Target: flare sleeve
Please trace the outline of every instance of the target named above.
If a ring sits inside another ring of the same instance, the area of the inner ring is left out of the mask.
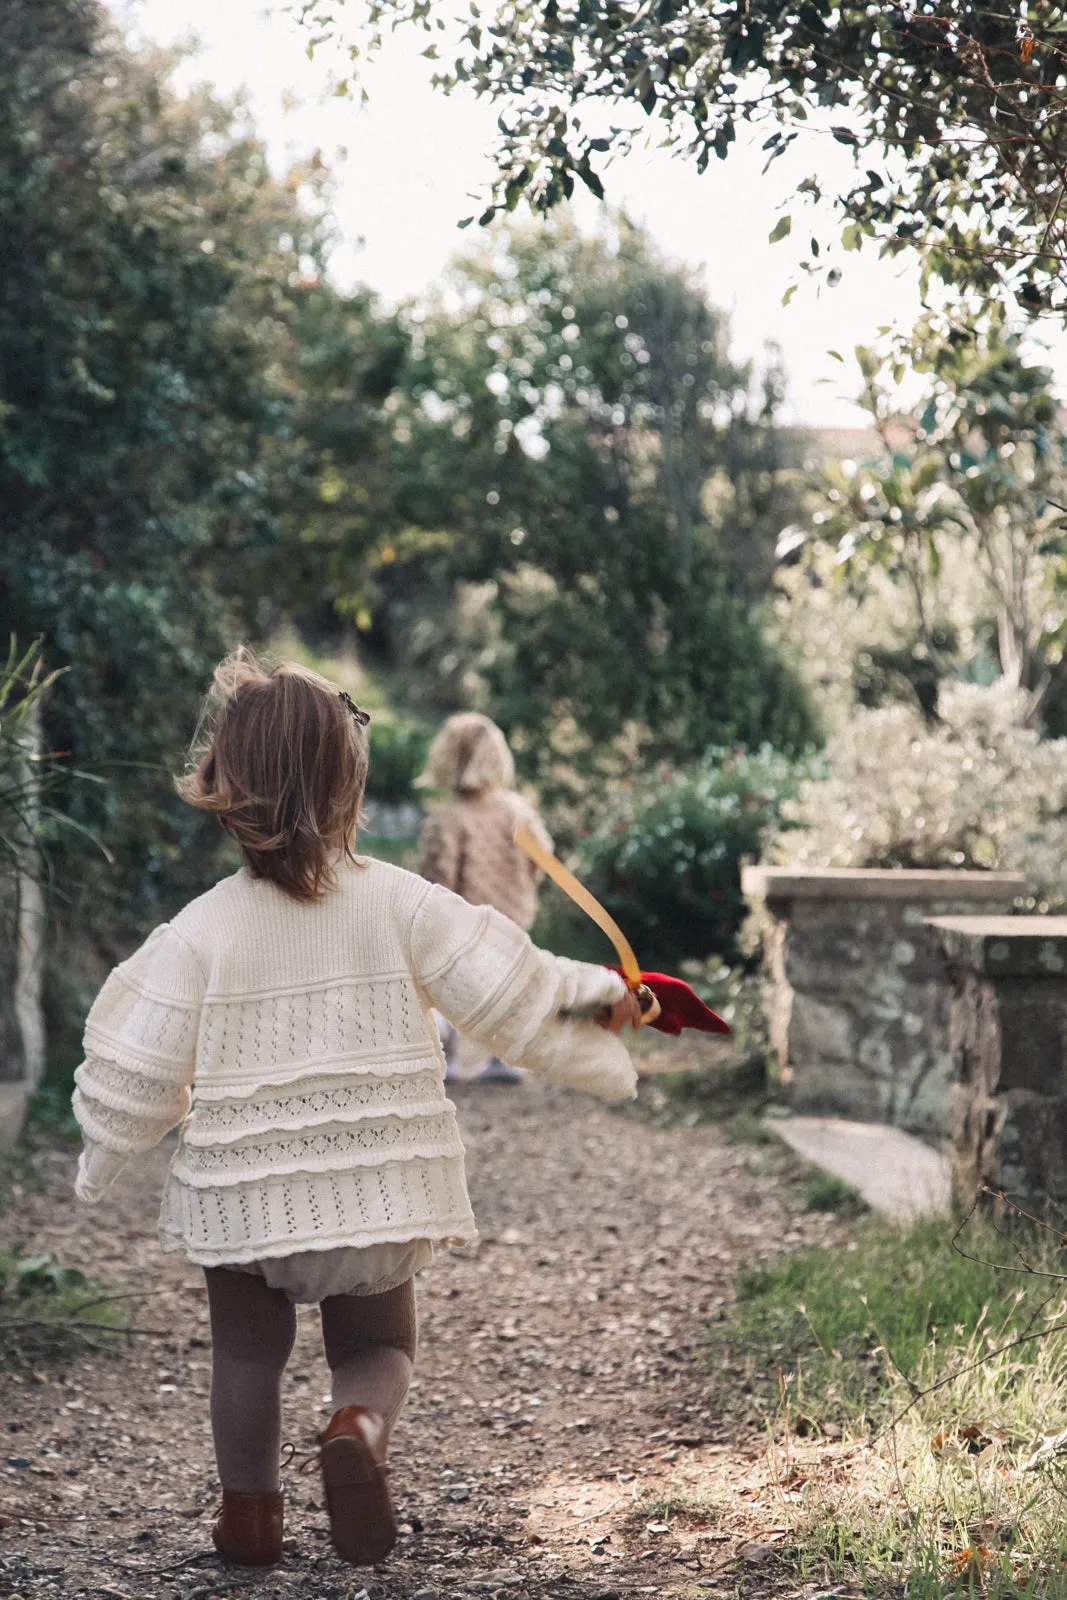
[[[76,1071],[73,1110],[82,1132],[83,1144],[75,1186],[76,1197],[89,1203],[99,1200],[133,1155],[151,1148],[188,1115],[204,980],[194,950],[168,925],[161,926],[130,959],[114,968],[89,1012],[84,1035],[85,1059]]]
[[[605,968],[560,958],[538,948],[518,926],[490,906],[472,906],[437,886],[425,895],[413,919],[411,956],[413,974],[427,1001],[468,1038],[503,1061],[527,1069],[549,1081],[583,1089],[610,1101],[630,1100],[636,1096],[636,1073],[620,1038],[577,1014],[615,1003],[627,993],[622,978]]]

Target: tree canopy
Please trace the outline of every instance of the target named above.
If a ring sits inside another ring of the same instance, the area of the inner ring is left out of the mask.
[[[524,195],[536,209],[548,210],[571,194],[577,181],[602,196],[607,156],[626,147],[643,128],[705,169],[712,157],[725,158],[746,123],[763,132],[769,161],[810,128],[856,152],[856,178],[837,195],[846,249],[870,236],[886,251],[920,250],[925,272],[984,297],[1014,297],[1029,310],[1067,310],[1067,21],[1058,5],[990,6],[971,0],[901,0],[891,5],[820,0],[761,0],[756,4],[715,0],[511,0],[469,5],[460,33],[431,0],[349,0],[349,14],[362,24],[353,53],[373,46],[387,28],[410,23],[427,30],[430,59],[446,56],[433,80],[446,91],[462,85],[499,103],[498,175],[481,220],[514,208]],[[342,0],[307,0],[300,8],[316,39],[344,27]],[[824,190],[816,138],[804,191],[817,198]]]
[[[943,341],[924,323],[898,353],[924,377],[926,393],[910,414],[900,416],[884,370],[890,359],[861,348],[857,353],[865,382],[863,399],[881,443],[881,454],[869,460],[829,462],[816,476],[812,515],[804,524],[783,530],[779,553],[789,558],[807,546],[831,551],[838,576],[862,587],[873,568],[884,571],[908,603],[911,637],[900,637],[895,648],[868,652],[874,671],[867,689],[894,677],[907,679],[927,716],[936,720],[939,684],[945,679],[999,677],[1007,691],[1023,691],[1024,721],[1062,724],[1062,691],[1067,675],[1067,447],[1050,369],[1026,357],[1018,338],[995,326],[967,338]],[[955,582],[962,563],[974,593],[967,643],[947,621],[946,586]]]
[[[390,406],[395,433],[390,480],[397,531],[383,541],[376,575],[378,640],[413,667],[412,688],[440,704],[465,703],[481,689],[485,704],[523,744],[531,771],[553,760],[550,734],[566,723],[592,746],[611,740],[629,722],[640,725],[644,750],[683,760],[718,744],[805,746],[815,733],[810,709],[787,667],[764,643],[750,609],[765,591],[777,534],[791,504],[775,415],[780,377],[772,367],[761,384],[728,357],[726,325],[690,274],[662,260],[643,231],[618,218],[616,237],[586,238],[562,218],[551,228],[499,227],[455,266],[442,295],[411,320],[411,353]],[[467,601],[452,611],[441,604],[458,584]]]
[[[370,421],[399,355],[395,319],[376,319],[368,297],[341,298],[320,280],[326,222],[315,165],[275,178],[241,108],[202,91],[179,97],[167,83],[172,57],[128,50],[93,0],[12,0],[0,8],[0,214],[6,245],[0,297],[0,634],[41,638],[48,668],[64,668],[45,711],[48,744],[109,781],[71,790],[67,807],[117,858],[105,872],[90,844],[64,836],[57,847],[68,904],[87,893],[100,938],[159,919],[182,894],[209,881],[215,838],[167,790],[214,661],[240,636],[262,636],[294,606],[315,604],[328,586],[311,554],[337,544],[335,507],[322,489],[338,452],[363,473],[364,518],[374,482]],[[345,547],[349,564],[360,554],[358,513],[346,508]]]

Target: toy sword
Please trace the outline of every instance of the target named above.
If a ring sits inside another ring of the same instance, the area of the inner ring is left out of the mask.
[[[686,1026],[700,1031],[729,1034],[731,1030],[726,1022],[702,1002],[689,985],[668,975],[642,971],[630,944],[614,919],[589,891],[534,835],[530,829],[520,823],[515,829],[514,842],[532,862],[557,884],[605,933],[614,947],[619,959],[618,971],[639,1002],[642,1023],[671,1034],[679,1034]]]

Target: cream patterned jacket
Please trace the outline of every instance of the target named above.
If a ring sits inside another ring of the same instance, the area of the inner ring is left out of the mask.
[[[555,957],[535,947],[518,927],[490,906],[476,906],[399,868],[366,858],[339,870],[337,888],[315,903],[302,904],[242,869],[190,904],[109,975],[84,1030],[86,1059],[75,1075],[74,1110],[85,1140],[75,1190],[82,1200],[97,1201],[132,1154],[149,1149],[180,1123],[180,1141],[168,1175],[159,1223],[161,1244],[205,1265],[235,1264],[299,1251],[412,1240],[464,1241],[474,1233],[456,1117],[443,1088],[443,1058],[430,1011],[434,1007],[486,1051],[548,1078],[618,1101],[634,1097],[636,1078],[620,1039],[573,1014],[622,997],[623,981],[605,969]]]

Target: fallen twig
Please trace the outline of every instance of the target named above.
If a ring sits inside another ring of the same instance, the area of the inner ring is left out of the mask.
[[[201,1551],[166,1565],[146,1566],[124,1562],[115,1558],[105,1557],[107,1564],[125,1572],[142,1575],[166,1575],[180,1571],[188,1567],[209,1562],[213,1563],[218,1559],[212,1552]]]
[[[73,1319],[43,1319],[23,1318],[19,1319],[0,1316],[0,1328],[33,1328],[54,1331],[69,1331],[88,1330],[97,1334],[110,1334],[123,1337],[134,1335],[164,1338],[173,1338],[173,1331],[147,1329],[130,1326],[113,1326],[87,1321],[83,1322]]]

